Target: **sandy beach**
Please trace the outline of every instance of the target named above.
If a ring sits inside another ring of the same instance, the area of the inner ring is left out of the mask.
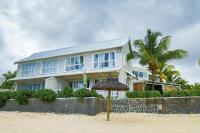
[[[95,116],[79,115],[56,114],[52,113],[32,113],[24,112],[26,113],[16,112],[0,112],[0,133],[123,133],[134,133],[132,132],[139,133],[200,133],[200,114],[178,114],[174,115],[170,114],[165,115],[157,114],[128,113],[111,113],[111,121],[107,122],[106,119],[106,114],[102,113]]]

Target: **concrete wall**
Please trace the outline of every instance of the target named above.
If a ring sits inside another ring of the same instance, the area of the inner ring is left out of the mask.
[[[4,108],[0,108],[0,111],[14,111],[31,112],[52,112],[59,113],[76,114],[80,114],[95,115],[98,113],[103,111],[104,110],[103,101],[96,98],[85,98],[84,101],[80,101],[79,99],[75,98],[59,98],[54,101],[56,102],[49,103],[40,101],[36,99],[30,99],[29,104],[25,105],[20,105],[14,100],[8,100]]]

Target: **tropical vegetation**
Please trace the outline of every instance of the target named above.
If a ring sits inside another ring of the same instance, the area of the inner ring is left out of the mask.
[[[187,56],[188,52],[181,49],[171,50],[169,50],[170,44],[170,36],[166,36],[162,37],[162,34],[159,32],[152,32],[149,28],[143,41],[142,39],[135,40],[133,44],[136,48],[137,49],[133,51],[131,47],[131,43],[129,40],[128,44],[129,43],[130,52],[127,56],[127,60],[139,58],[139,63],[144,66],[147,66],[152,75],[152,86],[154,90],[155,88],[155,83],[156,75],[160,72],[159,67],[161,64],[165,64],[169,61],[175,59],[182,59]]]
[[[73,89],[69,88],[66,87],[58,93],[56,93],[53,91],[49,89],[41,89],[37,91],[25,90],[18,90],[14,92],[13,91],[7,92],[0,92],[0,107],[3,107],[8,99],[15,99],[17,103],[21,105],[25,105],[29,103],[29,99],[31,98],[35,98],[41,101],[46,102],[54,102],[56,98],[73,97],[77,97],[83,101],[84,99],[84,97],[92,97],[103,98],[103,96],[98,94],[97,94],[95,90],[91,90],[85,89],[85,88],[74,91]]]
[[[164,91],[163,95],[158,92],[160,91],[141,91],[127,92],[126,95],[128,98],[143,98],[158,97],[178,97],[193,96],[200,96],[200,87],[199,89],[197,88],[193,89],[195,88],[191,89],[186,89],[176,90],[168,91]]]
[[[57,97],[57,95],[53,90],[49,89],[43,89],[36,91],[33,95],[34,97],[42,101],[47,102],[51,102],[55,101],[55,100]]]
[[[160,82],[165,82],[169,83],[180,84],[182,89],[184,89],[188,88],[188,82],[182,78],[180,72],[178,70],[177,71],[173,65],[163,64],[159,64],[158,74],[160,79]]]
[[[8,80],[16,77],[16,73],[18,72],[14,71],[14,72],[9,71],[6,73],[2,74],[2,76],[3,76],[5,80],[4,81],[0,87],[2,89],[13,89],[14,87],[14,83],[15,82],[11,81]]]

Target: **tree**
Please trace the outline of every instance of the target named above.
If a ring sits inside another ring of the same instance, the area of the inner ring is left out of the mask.
[[[178,70],[177,71],[173,65],[163,64],[159,64],[158,73],[158,74],[160,78],[160,82],[163,82],[165,80],[167,82],[174,83],[176,80],[177,79],[180,77],[180,72]]]
[[[13,72],[13,73],[10,71],[9,71],[6,73],[1,75],[3,76],[5,80],[0,87],[0,88],[5,89],[13,89],[14,85],[14,83],[15,82],[11,81],[8,80],[16,77],[16,71]]]
[[[158,73],[160,78],[160,82],[163,82],[164,80],[169,83],[171,83],[180,84],[182,89],[186,89],[190,88],[187,81],[181,78],[180,72],[178,70],[177,71],[173,65],[164,64],[160,64],[159,67]]]
[[[159,65],[160,64],[164,64],[168,61],[175,59],[181,59],[187,56],[187,51],[181,50],[183,49],[169,50],[170,42],[170,36],[166,36],[162,38],[159,41],[159,37],[160,37],[163,35],[159,32],[153,32],[149,29],[148,29],[144,40],[140,39],[139,40],[135,40],[134,43],[133,43],[136,48],[136,50],[131,52],[127,55],[127,60],[138,58],[141,65],[148,66],[149,71],[152,73],[152,86],[154,90],[155,88],[155,82],[156,74],[158,73]]]

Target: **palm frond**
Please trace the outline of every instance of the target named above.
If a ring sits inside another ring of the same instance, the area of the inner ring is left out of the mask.
[[[158,56],[158,60],[161,62],[165,62],[173,59],[182,59],[188,56],[188,52],[180,49],[176,49],[178,50],[168,51],[164,53],[164,54],[159,57]]]
[[[159,36],[162,36],[162,33],[160,32],[152,32],[151,39],[150,43],[151,43],[154,48],[157,46],[157,40]]]
[[[135,51],[131,52],[133,53],[128,53],[127,56],[127,61],[132,60],[130,59],[135,59],[140,57],[139,53],[138,53]]]
[[[147,48],[148,46],[148,50],[149,49],[151,54],[155,52],[155,48],[157,45],[157,40],[159,36],[162,36],[161,32],[152,32],[149,28],[147,31],[147,35],[145,37],[145,44]]]
[[[136,40],[134,41],[134,45],[136,48],[140,48],[145,47],[143,41],[144,40],[138,39],[140,40]]]
[[[169,49],[170,41],[170,36],[166,36],[162,38],[159,43],[157,49],[157,51],[161,51],[162,52]]]

